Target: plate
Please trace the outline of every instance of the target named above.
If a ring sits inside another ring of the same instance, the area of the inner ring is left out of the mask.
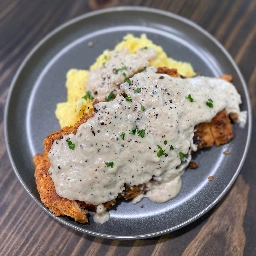
[[[26,190],[38,204],[43,209],[56,220],[74,229],[88,234],[106,238],[132,239],[143,238],[161,235],[181,228],[200,217],[216,204],[224,195],[235,181],[246,155],[250,138],[251,124],[251,112],[248,94],[245,82],[235,63],[223,47],[211,36],[201,28],[189,20],[170,13],[153,9],[137,7],[118,7],[86,14],[70,21],[55,30],[39,43],[26,58],[18,70],[13,80],[7,102],[5,114],[5,132],[7,147],[13,168],[18,178]],[[191,62],[195,70],[206,76],[218,76],[224,74],[231,74],[234,79],[234,84],[241,95],[243,102],[240,109],[248,111],[248,119],[244,129],[234,124],[234,131],[237,137],[226,145],[199,152],[194,157],[199,164],[199,168],[195,170],[187,170],[182,178],[183,186],[179,195],[174,199],[166,203],[160,204],[151,202],[145,198],[137,204],[126,201],[120,201],[116,207],[110,211],[110,220],[103,224],[94,223],[91,215],[89,224],[79,224],[67,217],[55,217],[41,202],[36,187],[34,177],[34,166],[32,160],[33,155],[43,151],[43,140],[50,132],[60,129],[54,114],[56,103],[66,101],[65,77],[69,68],[87,69],[104,49],[112,49],[128,32],[138,36],[144,32],[156,44],[161,45],[170,57],[183,61]],[[208,182],[209,175],[214,176],[214,181]],[[228,156],[223,154],[226,149],[232,153]]]

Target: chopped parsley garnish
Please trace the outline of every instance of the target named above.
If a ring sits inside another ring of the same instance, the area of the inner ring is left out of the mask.
[[[107,62],[103,62],[102,66],[105,67],[105,63]]]
[[[172,144],[170,147],[170,150],[174,150],[175,149]]]
[[[190,102],[194,102],[194,100],[191,95],[190,93],[187,97],[186,95],[186,100],[187,98]]]
[[[145,66],[143,69],[143,71],[145,71],[147,67]]]
[[[133,126],[133,128],[131,130],[130,134],[136,135],[134,134],[136,134],[137,126]]]
[[[144,129],[143,129],[141,130],[140,130],[137,132],[138,136],[139,136],[143,138],[145,137],[146,133]]]
[[[127,70],[127,67],[125,66],[121,67],[123,68],[116,69],[114,70],[114,74],[118,74],[119,71]]]
[[[130,134],[131,134],[135,135],[137,131],[138,136],[142,137],[143,139],[145,137],[146,133],[144,129],[140,130],[137,129],[137,126],[133,126],[130,132]]]
[[[105,54],[104,57],[105,61],[107,58],[107,56]]]
[[[163,150],[161,146],[157,145],[158,149],[157,156],[160,157],[164,155],[166,155],[165,151]]]
[[[132,102],[132,100],[131,96],[127,96],[126,98],[125,96],[126,101],[131,102]]]
[[[207,106],[211,108],[213,108],[213,100],[212,99],[208,99],[208,101],[206,103]]]
[[[106,101],[110,101],[114,99],[115,97],[114,93],[113,92],[112,90],[107,97],[105,99]]]
[[[167,144],[167,140],[165,140],[164,143],[165,146]]]
[[[114,167],[114,163],[112,162],[105,162],[105,164],[108,168],[109,167],[113,168]]]
[[[145,111],[145,108],[142,104],[141,106],[141,110],[144,111]]]
[[[86,100],[88,100],[86,99],[92,100],[95,98],[92,96],[90,91],[87,91],[85,95],[86,96],[81,97]]]
[[[120,135],[120,136],[122,139],[123,141],[125,137],[125,133],[123,131]]]
[[[134,90],[134,93],[140,93],[141,92],[141,88],[138,88]]]
[[[148,47],[146,46],[141,49],[145,50],[149,48]]]
[[[66,142],[68,143],[68,147],[72,150],[76,149],[75,148],[75,144],[73,143],[71,143],[73,142],[69,140],[71,139],[67,139]]]
[[[129,78],[125,78],[125,80],[124,81],[128,83],[130,86],[132,84],[131,80]]]
[[[185,154],[181,152],[179,152],[180,159],[183,160],[185,156]]]

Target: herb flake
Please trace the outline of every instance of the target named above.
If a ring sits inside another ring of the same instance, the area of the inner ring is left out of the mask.
[[[160,157],[164,155],[166,155],[165,150],[163,150],[161,146],[157,145],[158,149],[157,156]]]
[[[113,168],[114,167],[114,163],[112,162],[105,162],[105,164],[108,168],[109,167]]]
[[[82,97],[83,99],[88,100],[88,99],[92,101],[94,98],[91,93],[90,91],[87,91],[85,95],[85,96]]]
[[[129,78],[125,78],[125,80],[124,81],[128,83],[130,86],[132,84],[131,80]]]
[[[115,97],[114,93],[112,90],[107,97],[104,99],[108,102],[109,101],[112,101]]]
[[[189,95],[185,97],[185,98],[191,102],[194,102],[194,100],[191,95],[190,93]]]
[[[208,99],[208,101],[206,101],[206,105],[211,108],[213,108],[213,100],[212,99]]]
[[[139,137],[140,136],[142,138],[144,138],[146,134],[145,130],[143,128],[141,131],[140,129],[137,133]]]
[[[180,151],[179,154],[181,160],[183,160],[185,156],[185,154],[184,153]]]
[[[141,88],[138,88],[134,90],[134,93],[140,93],[141,92]]]
[[[141,106],[141,110],[144,111],[145,111],[145,108],[142,104]]]
[[[175,149],[173,145],[171,145],[170,148],[170,150],[174,150]]]
[[[116,69],[114,70],[114,74],[118,74],[119,71],[127,70],[127,67],[125,66],[121,67],[123,68]]]
[[[130,134],[136,135],[134,134],[136,134],[137,126],[133,126],[130,132]]]
[[[132,100],[131,96],[129,96],[125,97],[125,98],[127,102],[132,102]]]
[[[66,142],[68,143],[68,147],[72,150],[76,149],[75,148],[75,144],[69,139],[67,139]]]
[[[120,136],[123,141],[125,137],[125,133],[123,131],[120,135]]]

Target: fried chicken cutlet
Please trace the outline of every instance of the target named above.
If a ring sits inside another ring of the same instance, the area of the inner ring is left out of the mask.
[[[94,115],[93,109],[89,114],[82,117],[78,123],[71,127],[66,127],[59,131],[50,134],[44,141],[44,152],[35,156],[33,159],[36,167],[35,171],[35,175],[37,187],[41,199],[44,205],[48,207],[55,216],[69,216],[81,223],[88,222],[87,214],[88,210],[95,211],[97,206],[98,205],[87,204],[83,202],[75,200],[70,200],[59,196],[56,191],[53,181],[49,173],[50,163],[48,153],[54,141],[60,139],[65,135],[70,134],[75,134],[79,126],[85,122]],[[198,144],[198,148],[211,147],[215,142],[216,146],[226,143],[231,140],[234,136],[228,113],[224,110],[215,115],[217,116],[209,123],[199,124],[196,128],[194,139]],[[133,198],[147,190],[145,184],[131,187],[125,185],[125,190],[118,197],[129,199]],[[157,73],[162,73],[170,75],[174,77],[180,77],[178,73],[173,69],[159,68]],[[108,209],[115,204],[115,200],[112,200],[104,203],[104,207]]]

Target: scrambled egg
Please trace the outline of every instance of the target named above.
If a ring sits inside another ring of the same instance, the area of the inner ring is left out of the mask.
[[[58,103],[55,113],[57,118],[59,121],[61,128],[68,126],[74,125],[77,121],[93,107],[89,99],[84,99],[83,97],[86,91],[86,84],[89,71],[87,70],[82,70],[72,69],[68,71],[66,80],[67,94],[67,102],[62,103]],[[109,58],[114,51],[123,49],[125,47],[129,48],[129,53],[136,53],[140,49],[144,47],[148,47],[153,48],[156,50],[158,57],[155,59],[149,62],[149,66],[163,67],[172,68],[176,68],[180,74],[185,76],[190,77],[195,75],[193,68],[190,64],[185,62],[177,61],[167,56],[162,47],[156,45],[143,34],[139,37],[135,37],[129,34],[124,37],[123,41],[116,45],[113,51],[106,50],[97,58],[95,63],[90,67],[90,71],[96,69],[104,64]]]

